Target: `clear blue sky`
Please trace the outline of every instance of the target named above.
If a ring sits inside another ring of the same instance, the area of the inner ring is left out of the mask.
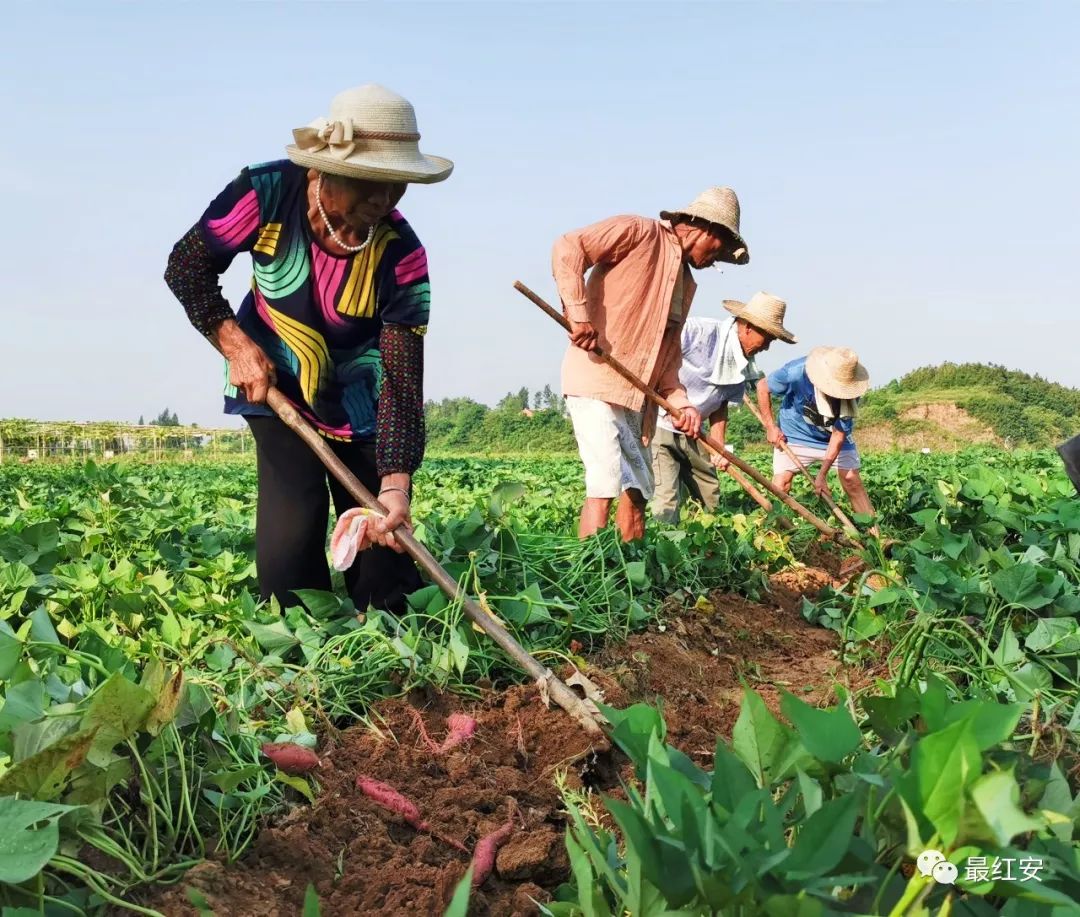
[[[799,347],[776,346],[761,362],[767,370],[819,343],[857,348],[878,384],[917,366],[948,360],[994,361],[1080,386],[1080,53],[1080,5],[1061,3],[804,3],[288,4],[255,3],[14,4],[5,8],[0,94],[4,98],[0,172],[4,347],[0,416],[134,420],[169,405],[184,422],[220,423],[221,362],[189,325],[161,279],[169,249],[240,166],[282,156],[291,130],[324,113],[337,90],[374,80],[408,96],[417,108],[425,151],[454,158],[457,170],[445,184],[412,187],[401,207],[428,247],[433,287],[426,393],[430,399],[464,394],[493,404],[509,389],[557,384],[562,334],[510,287],[515,278],[552,297],[549,246],[562,231],[617,213],[647,214],[683,205],[709,184],[730,184],[740,193],[751,265],[699,273],[695,313],[720,315],[720,302],[764,289],[786,298]],[[237,259],[225,289],[237,306],[250,269]]]

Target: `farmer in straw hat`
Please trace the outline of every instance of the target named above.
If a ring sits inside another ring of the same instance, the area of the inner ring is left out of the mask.
[[[820,493],[826,492],[828,470],[835,465],[842,485],[856,512],[872,515],[873,509],[859,473],[860,459],[852,435],[858,400],[869,388],[869,374],[854,351],[844,347],[816,347],[805,357],[790,361],[767,377],[768,392],[781,398],[778,426],[775,422],[768,397],[759,400],[766,427],[768,441],[775,446],[773,461],[774,483],[788,493],[798,468],[789,456],[778,447],[785,440],[796,457],[807,467],[821,464],[815,479],[815,489]]]
[[[739,233],[740,207],[731,188],[710,188],[684,209],[661,212],[659,221],[637,216],[617,216],[563,235],[553,246],[553,271],[564,310],[571,324],[571,342],[562,365],[562,385],[585,470],[586,495],[578,532],[584,538],[607,525],[611,504],[618,499],[616,521],[624,541],[644,535],[644,508],[653,491],[652,467],[647,445],[656,419],[655,407],[644,412],[644,396],[590,352],[597,345],[659,391],[681,412],[670,421],[675,430],[693,436],[700,430],[701,418],[677,376],[681,360],[680,333],[696,289],[688,268],[703,269],[721,261],[744,264],[749,260],[748,247]]]
[[[402,607],[403,595],[419,587],[418,573],[391,533],[398,524],[410,524],[411,477],[423,458],[423,336],[428,320],[430,295],[425,249],[397,207],[409,184],[441,182],[451,174],[452,161],[420,153],[414,108],[405,98],[371,83],[335,96],[328,115],[292,132],[295,142],[286,148],[288,159],[246,167],[216,198],[172,250],[165,277],[196,329],[218,345],[228,360],[225,411],[245,417],[256,443],[258,482],[256,533],[257,570],[262,596],[295,605],[294,589],[330,589],[325,547],[329,506],[326,470],[314,453],[265,404],[269,384],[275,384],[367,488],[378,494],[389,515],[374,527],[378,545],[344,574],[356,606]],[[235,314],[222,293],[217,279],[239,252],[250,253],[254,274],[250,290]],[[356,503],[332,476],[328,487],[339,515]]]
[[[705,318],[687,318],[682,331],[682,365],[678,375],[691,403],[711,423],[707,439],[720,448],[725,446],[728,405],[741,403],[747,383],[758,383],[760,401],[769,397],[763,374],[755,367],[754,356],[768,349],[774,339],[794,344],[797,340],[784,326],[786,302],[768,293],[758,291],[746,303],[728,300],[723,305],[733,316],[727,319]],[[680,486],[709,510],[714,510],[719,502],[719,488],[715,468],[726,468],[727,460],[710,454],[700,443],[677,430],[666,412],[660,411],[656,434],[652,444],[655,493],[651,506],[652,514],[662,521],[674,524],[679,520]]]

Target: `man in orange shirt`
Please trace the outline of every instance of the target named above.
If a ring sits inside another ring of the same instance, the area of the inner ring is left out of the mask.
[[[664,396],[681,412],[672,424],[688,437],[699,434],[701,414],[692,406],[677,375],[682,361],[680,334],[697,286],[688,270],[710,267],[720,260],[741,265],[749,261],[748,247],[739,233],[740,207],[734,191],[725,187],[710,188],[682,210],[660,212],[660,221],[636,216],[619,216],[564,234],[553,247],[553,272],[565,313],[571,324],[571,342],[562,365],[562,387],[585,469],[586,495],[578,532],[583,539],[607,525],[612,502],[619,498],[615,520],[624,541],[644,536],[645,506],[654,489],[648,443],[655,425],[656,408],[637,390],[590,352],[598,345]]]

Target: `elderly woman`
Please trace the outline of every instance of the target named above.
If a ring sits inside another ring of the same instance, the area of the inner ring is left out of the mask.
[[[428,320],[430,294],[425,250],[397,207],[409,183],[434,183],[449,177],[452,162],[420,153],[414,109],[407,100],[375,84],[340,93],[331,103],[330,116],[294,131],[295,143],[287,147],[288,159],[247,167],[216,198],[171,252],[165,278],[197,330],[217,344],[229,362],[224,410],[245,417],[256,443],[258,478],[256,557],[261,595],[296,605],[294,590],[331,588],[325,549],[330,496],[339,515],[356,504],[303,442],[265,404],[269,385],[276,385],[389,512],[376,529],[378,544],[344,574],[356,607],[401,608],[404,595],[420,586],[417,571],[391,534],[399,524],[410,525],[411,478],[423,457],[423,336]],[[218,279],[239,252],[250,253],[254,267],[251,288],[236,314],[223,296]]]

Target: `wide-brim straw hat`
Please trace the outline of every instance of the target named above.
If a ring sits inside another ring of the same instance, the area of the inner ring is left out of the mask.
[[[740,219],[740,206],[736,193],[730,187],[713,187],[706,190],[687,206],[679,210],[661,211],[660,218],[673,221],[679,219],[708,224],[709,228],[720,227],[732,237],[733,244],[732,249],[721,254],[720,259],[741,265],[749,262],[749,248],[739,231]]]
[[[811,350],[807,358],[805,368],[810,381],[822,392],[829,396],[840,399],[855,399],[861,397],[869,389],[870,379],[868,371],[859,361],[857,353],[849,348],[839,347],[818,347]]]
[[[737,318],[741,319],[759,330],[787,343],[792,344],[797,342],[797,338],[783,325],[786,312],[786,302],[766,292],[758,291],[745,303],[733,300],[724,300],[723,306]]]
[[[453,169],[453,161],[421,153],[418,144],[420,138],[414,108],[405,98],[380,85],[368,84],[339,93],[331,102],[329,118],[321,118],[293,131],[295,142],[286,147],[288,158],[295,163],[327,173],[366,180],[392,182],[434,183],[446,179]]]

